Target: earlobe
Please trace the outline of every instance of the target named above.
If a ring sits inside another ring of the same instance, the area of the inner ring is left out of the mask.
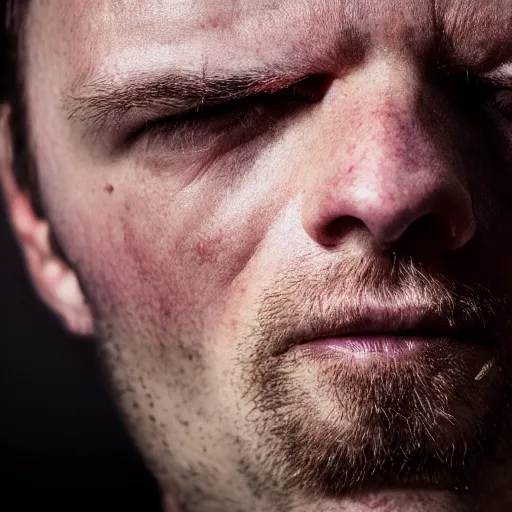
[[[9,216],[14,233],[24,254],[27,267],[35,287],[43,301],[55,312],[60,316],[66,327],[75,334],[82,335],[93,335],[93,323],[90,309],[85,300],[74,271],[55,252],[50,241],[50,228],[47,220],[36,215],[26,193],[19,188],[14,176],[11,140],[8,120],[10,115],[8,107],[3,106],[0,111],[0,179],[3,189],[7,212]]]

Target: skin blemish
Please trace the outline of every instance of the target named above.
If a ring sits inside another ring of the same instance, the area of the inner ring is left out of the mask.
[[[200,27],[213,30],[224,30],[230,27],[236,18],[234,10],[229,10],[225,8],[210,8],[206,13],[205,20]]]
[[[108,194],[112,194],[114,192],[114,188],[113,185],[109,184],[108,184],[104,187],[104,191],[108,193]]]
[[[212,264],[216,263],[223,249],[224,239],[224,234],[220,232],[213,236],[198,236],[198,240],[194,242],[192,249],[195,256],[195,259],[199,265]]]
[[[199,241],[195,246],[195,251],[199,264],[214,263],[216,258],[216,253],[215,248],[209,242],[205,241]]]

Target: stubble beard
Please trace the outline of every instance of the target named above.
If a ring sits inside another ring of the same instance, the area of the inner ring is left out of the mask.
[[[246,347],[240,353],[240,365],[244,370],[243,401],[251,404],[251,420],[257,442],[252,446],[254,465],[246,464],[247,479],[256,495],[274,492],[276,497],[305,496],[318,499],[346,497],[350,493],[382,488],[415,488],[452,489],[463,493],[472,488],[484,463],[492,458],[510,430],[511,387],[507,377],[512,367],[512,362],[506,341],[510,333],[511,308],[508,302],[480,284],[464,284],[427,270],[408,259],[385,266],[368,264],[363,268],[348,264],[333,266],[315,275],[295,271],[285,276],[262,296],[259,314]],[[491,369],[483,379],[476,380],[463,364],[464,354],[453,350],[453,341],[440,343],[435,353],[426,351],[411,360],[368,363],[367,371],[362,372],[359,364],[344,364],[334,361],[305,385],[305,378],[311,379],[311,369],[306,362],[282,348],[292,345],[294,337],[299,334],[298,321],[314,324],[320,319],[334,322],[364,296],[388,304],[423,304],[450,316],[453,322],[464,321],[490,337],[477,341],[494,347]],[[338,297],[336,310],[328,305],[329,297]]]

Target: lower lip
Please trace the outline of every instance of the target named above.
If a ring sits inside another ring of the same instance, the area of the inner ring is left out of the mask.
[[[375,334],[377,335],[367,335],[322,339],[312,341],[295,347],[295,349],[311,351],[315,353],[328,351],[335,352],[342,352],[347,355],[364,358],[377,356],[386,357],[406,357],[414,354],[421,350],[439,343],[446,342],[446,338],[440,338],[416,336],[403,336]]]

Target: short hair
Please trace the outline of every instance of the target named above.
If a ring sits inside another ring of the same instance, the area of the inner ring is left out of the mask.
[[[1,0],[0,13],[2,21],[0,33],[0,45],[5,49],[0,54],[0,102],[8,104],[11,108],[10,125],[13,142],[13,164],[15,176],[19,185],[29,196],[35,211],[39,216],[43,214],[39,191],[36,168],[30,148],[25,96],[24,77],[24,37],[25,23],[30,0]]]

